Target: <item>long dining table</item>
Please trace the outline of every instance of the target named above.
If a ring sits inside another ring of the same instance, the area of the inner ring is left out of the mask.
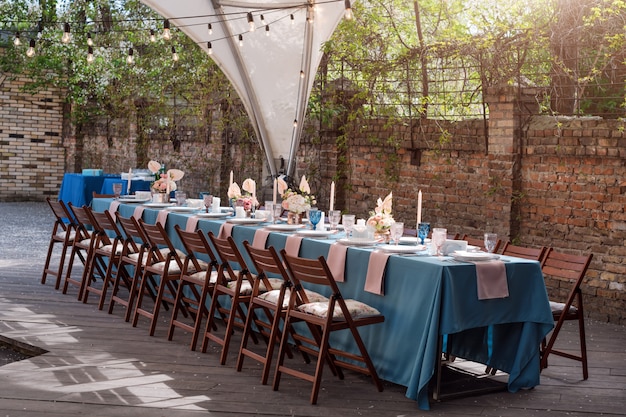
[[[464,262],[451,262],[450,257],[390,255],[385,268],[383,296],[369,292],[363,288],[372,248],[348,247],[345,260],[344,281],[339,283],[343,296],[361,301],[378,309],[385,317],[384,323],[361,328],[360,332],[380,376],[384,380],[407,387],[406,396],[416,401],[420,409],[430,409],[429,385],[435,372],[440,352],[440,340],[443,335],[449,335],[452,342],[447,347],[447,353],[492,367],[508,374],[507,388],[511,392],[534,387],[540,383],[539,348],[541,341],[554,325],[540,264],[535,261],[503,256],[509,293],[506,298],[478,300],[476,265]],[[305,238],[301,241],[299,256],[309,258],[326,257],[336,238]],[[171,212],[167,215],[166,230],[176,246],[182,247],[173,226],[185,227],[192,214]],[[244,240],[252,242],[255,234],[263,225],[234,225],[231,236],[240,246]],[[218,234],[225,220],[198,219],[196,227],[204,232]],[[270,232],[265,245],[279,249],[284,248],[289,232]],[[159,209],[145,208],[141,214],[144,222],[156,223]],[[136,213],[137,204],[121,204],[116,209],[122,216],[129,217]],[[97,211],[108,210],[112,199],[94,199],[92,206]],[[332,342],[350,350],[351,339],[347,335],[334,337]]]

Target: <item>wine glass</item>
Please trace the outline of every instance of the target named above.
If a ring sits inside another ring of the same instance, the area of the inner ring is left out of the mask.
[[[425,239],[428,235],[430,231],[430,223],[424,222],[418,224],[418,229],[417,231],[419,240],[420,239],[420,244],[424,245],[425,241]]]
[[[495,233],[485,233],[484,236],[484,240],[485,248],[489,253],[493,253],[495,249],[495,247],[497,243],[497,234]]]
[[[443,228],[434,228],[432,235],[432,242],[436,249],[436,256],[443,256],[442,249],[447,237],[447,229]]]
[[[355,215],[345,214],[342,217],[342,223],[346,232],[346,236],[348,239],[351,238],[352,232],[352,230],[355,224]]]
[[[338,225],[341,219],[341,211],[339,210],[330,210],[329,212],[329,216],[330,230],[336,231],[338,227]]]
[[[184,206],[186,203],[186,199],[187,197],[185,192],[183,191],[175,191],[175,193],[176,205],[180,207]]]
[[[283,210],[282,204],[278,203],[275,203],[273,207],[273,223],[276,224],[280,218],[282,214]]]
[[[213,202],[213,196],[209,194],[204,194],[203,197],[203,201],[205,208],[205,212],[208,213],[209,211],[209,206],[210,208]]]
[[[122,183],[114,183],[112,184],[113,190],[113,194],[114,192],[115,199],[119,199],[120,196],[122,191]]]
[[[390,234],[391,240],[393,240],[395,245],[399,244],[400,239],[404,233],[404,223],[402,222],[395,222],[391,224],[390,230]]]
[[[316,230],[317,225],[320,221],[322,212],[316,208],[311,208],[309,211],[309,216],[308,214],[309,221],[312,227],[312,230]]]

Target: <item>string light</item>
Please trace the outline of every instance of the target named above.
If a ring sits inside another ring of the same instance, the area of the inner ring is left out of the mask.
[[[208,34],[211,35],[213,34],[213,30],[212,25],[210,22],[208,25]]]
[[[345,13],[344,15],[347,20],[351,20],[353,16],[351,6],[350,0],[345,0]]]
[[[264,17],[264,15],[260,15],[260,19],[262,27],[263,26],[267,25],[266,24]]]
[[[35,54],[35,41],[34,39],[30,39],[29,47],[26,53],[26,55],[30,58],[32,58]]]
[[[19,32],[16,32],[15,37],[13,42],[14,46],[18,47],[19,46],[21,45],[20,34]]]
[[[69,23],[65,23],[64,26],[64,32],[61,39],[62,43],[67,44],[71,41],[70,27]]]
[[[209,42],[207,43],[208,53],[210,55],[212,55],[213,51],[212,49],[212,45],[211,42]]]
[[[267,37],[268,36],[269,38],[270,32],[270,26],[268,25],[266,25],[265,33]]]
[[[92,38],[91,33],[88,33],[87,38],[87,45],[89,46],[93,46],[93,42]]]
[[[298,123],[296,118],[295,120],[294,118],[293,127],[296,128],[297,128]]]
[[[249,31],[251,32],[255,31],[255,25],[252,13],[248,11],[247,15],[247,19],[249,26]]]
[[[238,37],[239,41],[239,46],[242,47],[243,45],[243,35],[241,34],[240,33]]]
[[[165,19],[164,21],[163,38],[163,39],[168,40],[170,40],[171,39],[170,24],[168,19]]]
[[[126,60],[127,64],[132,65],[134,62],[134,52],[132,47],[130,48],[129,49],[128,54]]]
[[[302,80],[305,76],[304,70],[303,72],[301,69],[300,73],[300,77]]]
[[[150,32],[150,36],[149,38],[152,43],[156,42],[156,37],[154,29],[151,29]]]
[[[171,47],[172,56],[172,60],[175,62],[177,62],[179,59],[179,57],[174,46]]]
[[[87,61],[89,64],[93,63],[94,59],[93,51],[93,47],[91,46],[88,47]]]
[[[290,15],[291,24],[294,25],[295,23],[295,18],[293,14]]]

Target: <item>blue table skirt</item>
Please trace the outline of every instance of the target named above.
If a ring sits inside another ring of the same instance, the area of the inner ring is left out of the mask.
[[[66,203],[70,202],[75,206],[89,205],[92,200],[92,193],[94,192],[99,193],[107,176],[83,176],[82,174],[74,173],[66,173],[64,175],[59,194],[58,199]]]
[[[448,352],[502,370],[509,374],[508,388],[511,392],[539,385],[539,346],[542,339],[554,326],[539,262],[507,257],[506,269],[510,295],[507,299],[477,300],[475,265],[448,262],[435,257],[415,257],[391,256],[387,265],[383,297],[363,290],[371,250],[350,247],[347,253],[344,283],[338,283],[344,297],[357,299],[375,307],[385,316],[385,323],[363,328],[359,330],[381,378],[407,387],[406,396],[417,401],[420,408],[429,409],[428,385],[433,374],[438,351],[437,344],[440,335],[449,335]],[[303,239],[299,255],[308,258],[327,256],[331,240]],[[169,213],[166,228],[175,245],[181,246],[174,230],[176,224],[184,228],[189,214]],[[257,227],[234,226],[233,238],[240,245],[245,239],[252,243]],[[217,234],[223,221],[200,219],[198,229]],[[288,234],[271,232],[266,245],[283,248]],[[331,341],[339,346],[357,351],[348,334],[338,334]],[[143,220],[154,224],[158,210],[144,209]],[[93,205],[94,209],[102,211],[108,208],[111,200],[95,199]],[[117,209],[125,217],[132,216],[136,205],[122,205]]]

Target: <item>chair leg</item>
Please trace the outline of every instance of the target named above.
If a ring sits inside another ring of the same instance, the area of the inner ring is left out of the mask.
[[[586,380],[588,379],[588,366],[587,359],[586,338],[584,322],[584,315],[583,306],[582,293],[580,290],[577,295],[578,301],[578,311],[579,315],[578,319],[579,327],[580,345],[581,351],[581,359],[583,371],[583,379]]]

